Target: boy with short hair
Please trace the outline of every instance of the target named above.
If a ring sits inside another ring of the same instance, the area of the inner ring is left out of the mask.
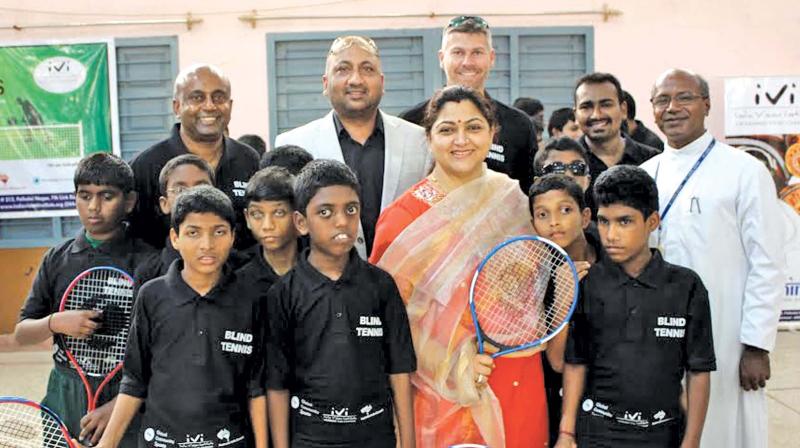
[[[200,185],[214,185],[214,171],[206,161],[193,154],[184,154],[169,160],[164,166],[159,174],[159,186],[160,196],[158,201],[161,212],[168,218],[171,214],[171,210],[177,196],[191,188]],[[140,270],[140,275],[136,282],[142,284],[156,277],[165,275],[172,262],[181,256],[172,245],[168,235],[158,258],[152,263]]]
[[[294,202],[293,186],[294,178],[286,168],[275,166],[260,170],[249,180],[245,195],[245,215],[247,226],[258,244],[256,252],[248,263],[238,270],[238,274],[247,279],[257,288],[266,292],[280,277],[294,267],[298,252],[298,235],[293,220]]]
[[[564,249],[572,260],[586,262],[594,264],[602,255],[603,251],[596,229],[591,226],[591,211],[586,205],[584,194],[581,186],[570,177],[560,174],[548,174],[539,178],[529,191],[529,203],[532,219],[532,224],[537,234],[552,241]]]
[[[709,399],[709,372],[716,369],[707,292],[699,276],[689,269],[664,262],[659,252],[648,248],[649,234],[659,226],[658,194],[654,180],[640,167],[622,165],[612,167],[600,175],[593,189],[598,206],[598,230],[607,255],[592,267],[581,286],[583,294],[572,320],[565,358],[564,381],[564,405],[557,447],[641,447],[698,447]],[[685,425],[679,402],[683,375],[687,372],[688,408]]]
[[[549,174],[563,174],[571,178],[581,187],[584,192],[588,190],[591,179],[589,172],[588,161],[589,158],[585,148],[575,141],[567,137],[563,137],[549,142],[544,148],[538,151],[534,158],[534,182],[542,176]]]
[[[228,446],[236,448],[267,447],[267,424],[265,392],[262,293],[251,288],[245,279],[238,279],[226,262],[234,242],[235,214],[231,200],[221,191],[209,186],[198,186],[178,196],[172,210],[170,239],[182,257],[171,264],[166,275],[148,282],[139,290],[124,365],[124,375],[118,399],[108,427],[98,447],[116,447],[122,434],[132,417],[145,404],[139,448],[162,445],[167,446],[205,442],[210,446]]]
[[[295,448],[318,447],[395,447],[394,413],[402,447],[414,447],[413,408],[409,373],[416,370],[416,359],[412,343],[406,310],[392,277],[387,273],[361,259],[354,247],[360,220],[359,185],[354,173],[343,163],[330,160],[316,160],[306,165],[296,180],[294,221],[300,233],[310,235],[310,248],[304,251],[295,267],[269,290],[267,302],[269,329],[268,353],[269,363],[267,384],[272,436],[276,448]]]
[[[281,145],[263,154],[260,161],[260,169],[272,166],[278,166],[286,168],[293,176],[298,175],[302,168],[314,159],[312,154],[300,146],[292,145]]]
[[[119,383],[118,376],[103,390],[96,410],[84,416],[87,406],[87,398],[83,383],[68,361],[60,335],[82,338],[90,337],[100,324],[102,317],[97,311],[58,311],[63,294],[78,274],[90,268],[100,266],[114,266],[136,277],[136,269],[154,256],[154,248],[129,236],[124,219],[133,208],[137,199],[132,170],[121,158],[108,153],[94,153],[82,159],[78,164],[74,175],[75,201],[82,228],[76,236],[48,250],[44,256],[14,332],[15,340],[21,344],[36,344],[53,336],[55,345],[53,357],[55,364],[48,381],[47,393],[42,402],[63,418],[71,435],[90,436],[93,441],[98,440],[110,416]],[[87,377],[95,391],[103,378]],[[126,446],[135,446],[132,440],[126,439]]]
[[[529,203],[532,219],[532,224],[537,235],[547,238],[565,250],[574,262],[581,279],[586,275],[590,266],[603,256],[603,249],[595,226],[591,225],[591,212],[585,204],[584,191],[572,178],[559,174],[548,174],[539,178],[529,191]],[[554,445],[557,439],[562,405],[562,386],[563,350],[559,355],[544,357],[543,361],[549,420],[549,430],[550,446]],[[567,332],[563,330],[551,343],[563,348]],[[558,358],[561,363],[549,363],[551,358]]]
[[[563,137],[567,137],[577,141],[583,134],[579,126],[576,121],[574,109],[569,107],[554,110],[551,115],[548,121],[548,134],[552,140],[559,139]]]

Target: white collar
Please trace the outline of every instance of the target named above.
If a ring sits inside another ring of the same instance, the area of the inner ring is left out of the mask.
[[[672,148],[668,143],[665,143],[664,153],[676,157],[692,157],[701,154],[708,146],[713,138],[711,134],[705,130],[704,134],[692,142],[679,149]]]

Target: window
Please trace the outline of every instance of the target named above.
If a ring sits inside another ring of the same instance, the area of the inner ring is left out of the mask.
[[[270,138],[273,142],[277,134],[324,116],[331,109],[328,99],[321,94],[321,79],[329,46],[335,37],[346,34],[364,34],[374,39],[380,50],[385,79],[385,94],[381,103],[382,110],[394,115],[430,97],[435,89],[443,85],[444,75],[439,66],[437,52],[441,44],[441,29],[412,29],[392,31],[363,30],[334,33],[292,33],[267,35],[267,52],[270,104]],[[493,43],[496,53],[496,61],[486,88],[492,97],[509,104],[519,96],[528,96],[540,99],[545,106],[546,114],[555,109],[571,105],[574,82],[579,77],[593,70],[593,30],[589,27],[558,27],[554,28],[493,28]]]

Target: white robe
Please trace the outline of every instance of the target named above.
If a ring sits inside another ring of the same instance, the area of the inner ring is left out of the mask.
[[[784,264],[781,246],[784,235],[781,212],[774,184],[766,168],[755,158],[717,140],[716,144],[675,201],[662,224],[661,243],[666,261],[691,268],[699,274],[709,292],[717,370],[711,374],[711,395],[701,446],[707,448],[767,448],[767,411],[765,389],[745,393],[739,384],[739,360],[745,344],[771,351],[774,347],[781,306]],[[666,145],[663,153],[641,165],[657,182],[662,212],[678,186],[712,140],[712,135],[706,134],[678,151]],[[651,244],[656,247],[658,231],[651,235]]]

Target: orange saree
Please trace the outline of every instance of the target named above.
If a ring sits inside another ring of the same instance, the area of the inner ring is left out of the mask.
[[[445,195],[429,180],[420,181],[384,210],[378,222],[371,261],[392,274],[406,303],[418,362],[418,371],[411,376],[415,391],[414,403],[417,446],[438,448],[460,443],[481,443],[493,448],[540,447],[547,444],[547,417],[540,354],[514,358],[498,358],[487,388],[481,392],[475,387],[471,361],[475,353],[474,330],[468,307],[469,282],[479,261],[496,244],[512,236],[532,233],[527,201],[516,183],[504,175],[488,171],[485,175]]]

